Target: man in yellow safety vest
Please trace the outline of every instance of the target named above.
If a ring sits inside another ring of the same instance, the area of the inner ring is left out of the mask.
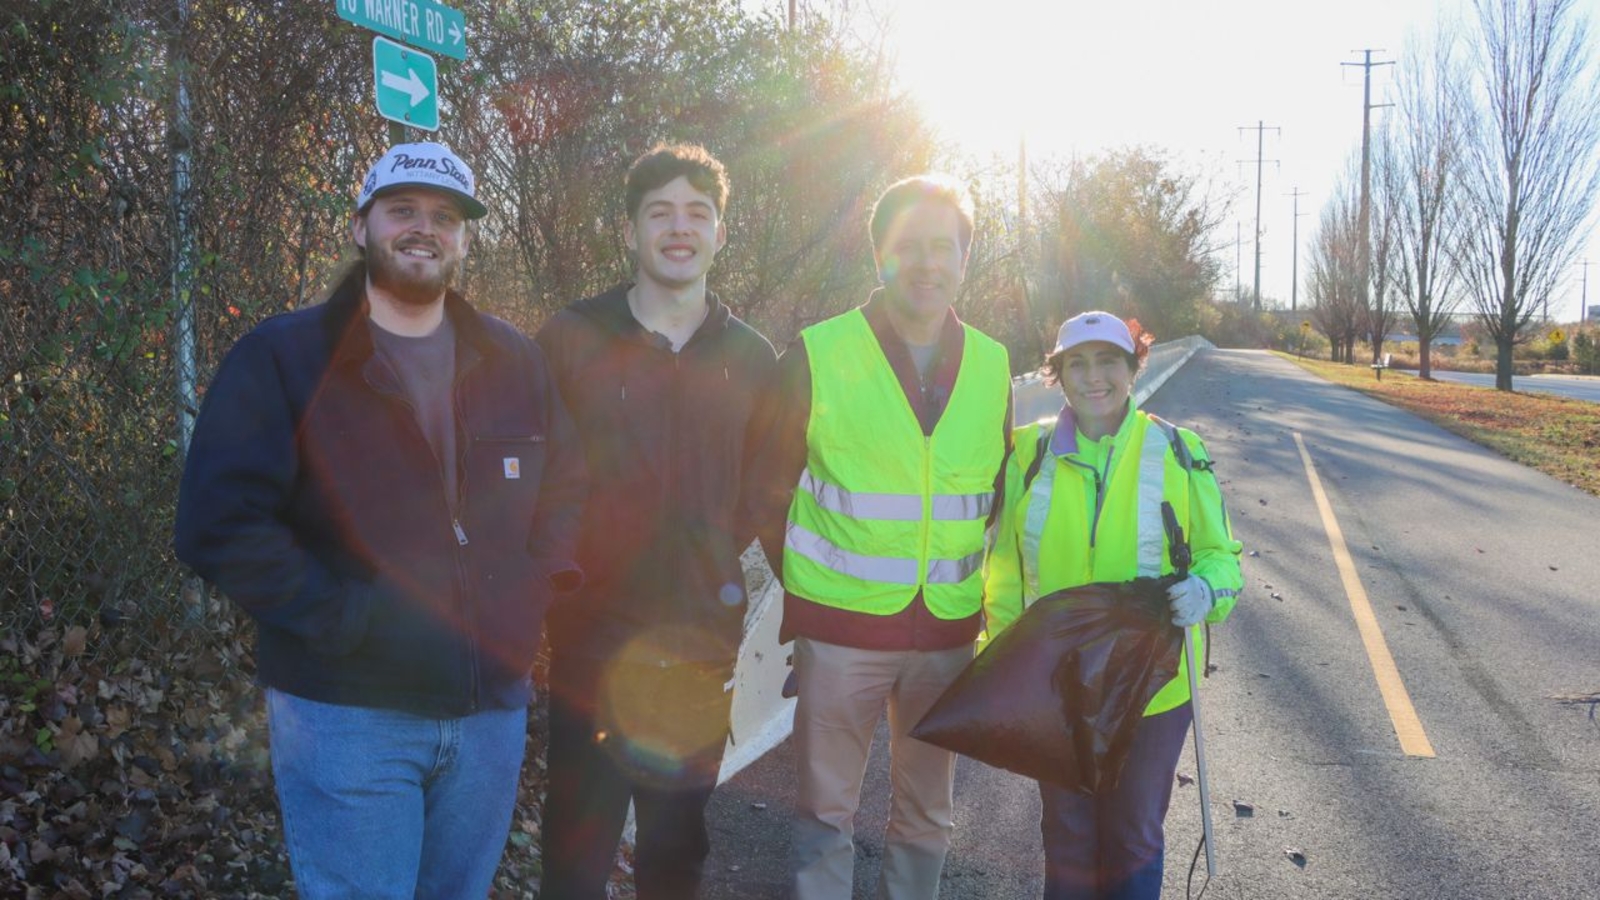
[[[853,821],[873,733],[886,705],[890,716],[892,799],[878,897],[934,898],[952,831],[953,754],[910,738],[907,733],[971,658],[980,623],[984,534],[995,508],[997,482],[1008,449],[1011,400],[1008,356],[1002,345],[960,321],[951,309],[965,273],[973,232],[972,205],[958,185],[941,176],[920,176],[895,183],[877,200],[869,227],[881,286],[864,305],[805,329],[783,356],[773,397],[778,412],[764,461],[771,469],[763,545],[785,588],[783,640],[793,639],[799,697],[793,726],[798,769],[794,852],[794,895],[801,900],[851,897],[853,880]]]

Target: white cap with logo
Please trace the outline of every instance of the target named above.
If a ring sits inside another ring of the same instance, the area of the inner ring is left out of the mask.
[[[369,169],[356,201],[357,211],[364,211],[379,194],[401,187],[424,187],[439,190],[452,195],[460,202],[465,218],[476,219],[487,215],[487,210],[475,197],[475,178],[470,168],[446,146],[433,142],[418,142],[395,145]]]
[[[1089,311],[1071,317],[1061,326],[1056,343],[1051,355],[1067,350],[1084,343],[1098,341],[1110,343],[1130,354],[1136,353],[1134,342],[1128,327],[1119,317],[1103,311]]]

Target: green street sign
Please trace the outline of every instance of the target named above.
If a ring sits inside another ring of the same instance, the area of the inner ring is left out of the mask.
[[[436,131],[439,126],[439,113],[436,64],[431,56],[381,37],[374,37],[373,42],[373,65],[375,98],[379,114],[389,120],[427,131]]]
[[[415,46],[457,59],[466,59],[465,22],[463,13],[429,0],[335,0],[339,17],[354,24]]]

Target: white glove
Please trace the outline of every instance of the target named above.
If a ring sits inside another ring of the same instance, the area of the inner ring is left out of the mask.
[[[1213,589],[1202,577],[1190,574],[1182,581],[1172,585],[1167,590],[1168,597],[1171,602],[1172,623],[1182,629],[1202,622],[1212,609],[1215,597]]]

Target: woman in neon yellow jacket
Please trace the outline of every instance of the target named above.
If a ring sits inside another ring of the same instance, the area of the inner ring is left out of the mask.
[[[1004,505],[986,567],[984,608],[990,638],[1009,626],[1033,600],[1065,588],[1171,574],[1160,506],[1170,502],[1191,547],[1192,561],[1187,578],[1169,588],[1173,623],[1181,627],[1223,621],[1231,611],[1242,583],[1239,556],[1207,452],[1197,436],[1136,409],[1130,400],[1134,377],[1147,352],[1151,337],[1107,312],[1087,312],[1066,320],[1045,366],[1048,380],[1060,385],[1067,401],[1056,421],[1026,425],[1015,431],[1015,451],[1007,466]],[[1164,858],[1163,827],[1177,763],[1192,718],[1185,660],[1176,678],[1162,687],[1147,707],[1116,788],[1088,796],[1040,782],[1046,870],[1045,900],[1159,898]]]

